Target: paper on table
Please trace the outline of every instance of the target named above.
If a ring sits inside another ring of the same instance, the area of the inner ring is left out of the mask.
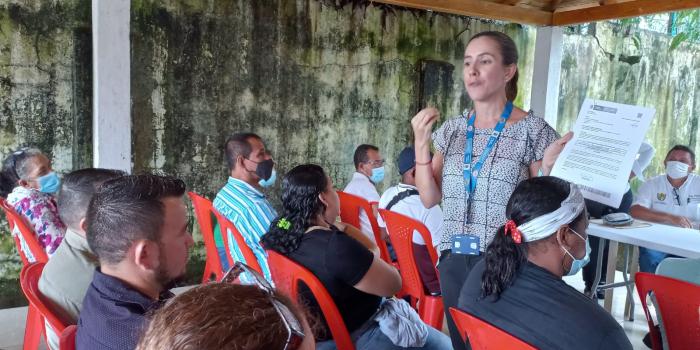
[[[578,184],[584,197],[616,208],[619,207],[626,189],[632,166],[641,143],[655,113],[655,109],[590,99],[587,98],[583,103],[578,117],[573,128],[574,136],[559,156],[550,174]]]

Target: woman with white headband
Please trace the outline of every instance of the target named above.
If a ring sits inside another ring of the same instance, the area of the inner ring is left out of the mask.
[[[487,248],[484,259],[473,268],[461,292],[458,305],[462,309],[539,349],[633,349],[631,344],[619,324],[598,304],[564,282],[561,277],[577,274],[587,262],[590,251],[586,231],[588,220],[583,197],[577,187],[564,180],[553,177],[539,177],[523,181],[516,188],[509,200],[506,209],[507,220]]]

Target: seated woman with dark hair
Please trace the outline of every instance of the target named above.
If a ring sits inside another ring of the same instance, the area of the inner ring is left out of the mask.
[[[619,324],[598,304],[564,282],[561,277],[576,274],[589,260],[590,248],[586,231],[588,220],[583,196],[575,185],[554,177],[537,177],[522,182],[518,185],[510,198],[506,208],[507,223],[501,227],[486,251],[485,258],[474,267],[462,289],[458,305],[462,309],[520,339],[540,349],[632,349],[631,344]]]
[[[56,202],[54,195],[60,187],[60,181],[57,175],[52,169],[50,160],[44,153],[35,148],[23,148],[12,153],[4,160],[2,170],[2,180],[0,184],[0,194],[7,197],[7,201],[17,213],[25,217],[37,236],[38,243],[46,252],[50,256],[55,252],[65,235],[66,227],[59,217]],[[23,252],[31,261],[35,261],[21,235],[20,237]]]
[[[339,214],[339,200],[331,181],[319,165],[299,165],[285,175],[282,185],[282,213],[272,224],[269,232],[262,237],[261,242],[265,248],[277,251],[310,270],[326,288],[337,306],[357,349],[402,349],[406,347],[395,345],[394,340],[400,343],[407,338],[415,339],[409,335],[385,334],[374,317],[382,304],[383,297],[391,297],[401,289],[401,279],[397,269],[380,259],[378,247],[355,227],[336,222]],[[409,345],[419,349],[450,349],[451,345],[448,337],[418,320],[409,320],[407,329],[419,329],[418,344]],[[329,338],[330,334],[326,323],[322,321],[321,334],[317,334],[317,349],[334,349],[336,344]],[[317,303],[309,293],[302,288],[302,295],[312,314],[322,320],[322,314]]]
[[[196,287],[176,296],[155,312],[136,349],[141,350],[217,350],[221,349],[244,350],[314,350],[314,336],[303,336],[311,333],[308,324],[300,311],[293,305],[289,299],[273,291],[269,292],[255,286],[223,283],[212,283]],[[298,332],[295,328],[302,328],[304,332]]]

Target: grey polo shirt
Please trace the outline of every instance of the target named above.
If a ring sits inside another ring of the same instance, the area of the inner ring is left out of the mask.
[[[93,278],[93,274],[98,264],[98,259],[89,247],[87,239],[69,228],[60,246],[46,264],[39,282],[39,290],[46,299],[52,302],[59,317],[70,324],[76,324],[81,309],[84,296]]]

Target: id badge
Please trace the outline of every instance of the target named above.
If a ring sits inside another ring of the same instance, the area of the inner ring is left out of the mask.
[[[466,235],[462,234],[453,236],[451,252],[456,254],[471,255],[480,255],[480,239],[478,236]]]

